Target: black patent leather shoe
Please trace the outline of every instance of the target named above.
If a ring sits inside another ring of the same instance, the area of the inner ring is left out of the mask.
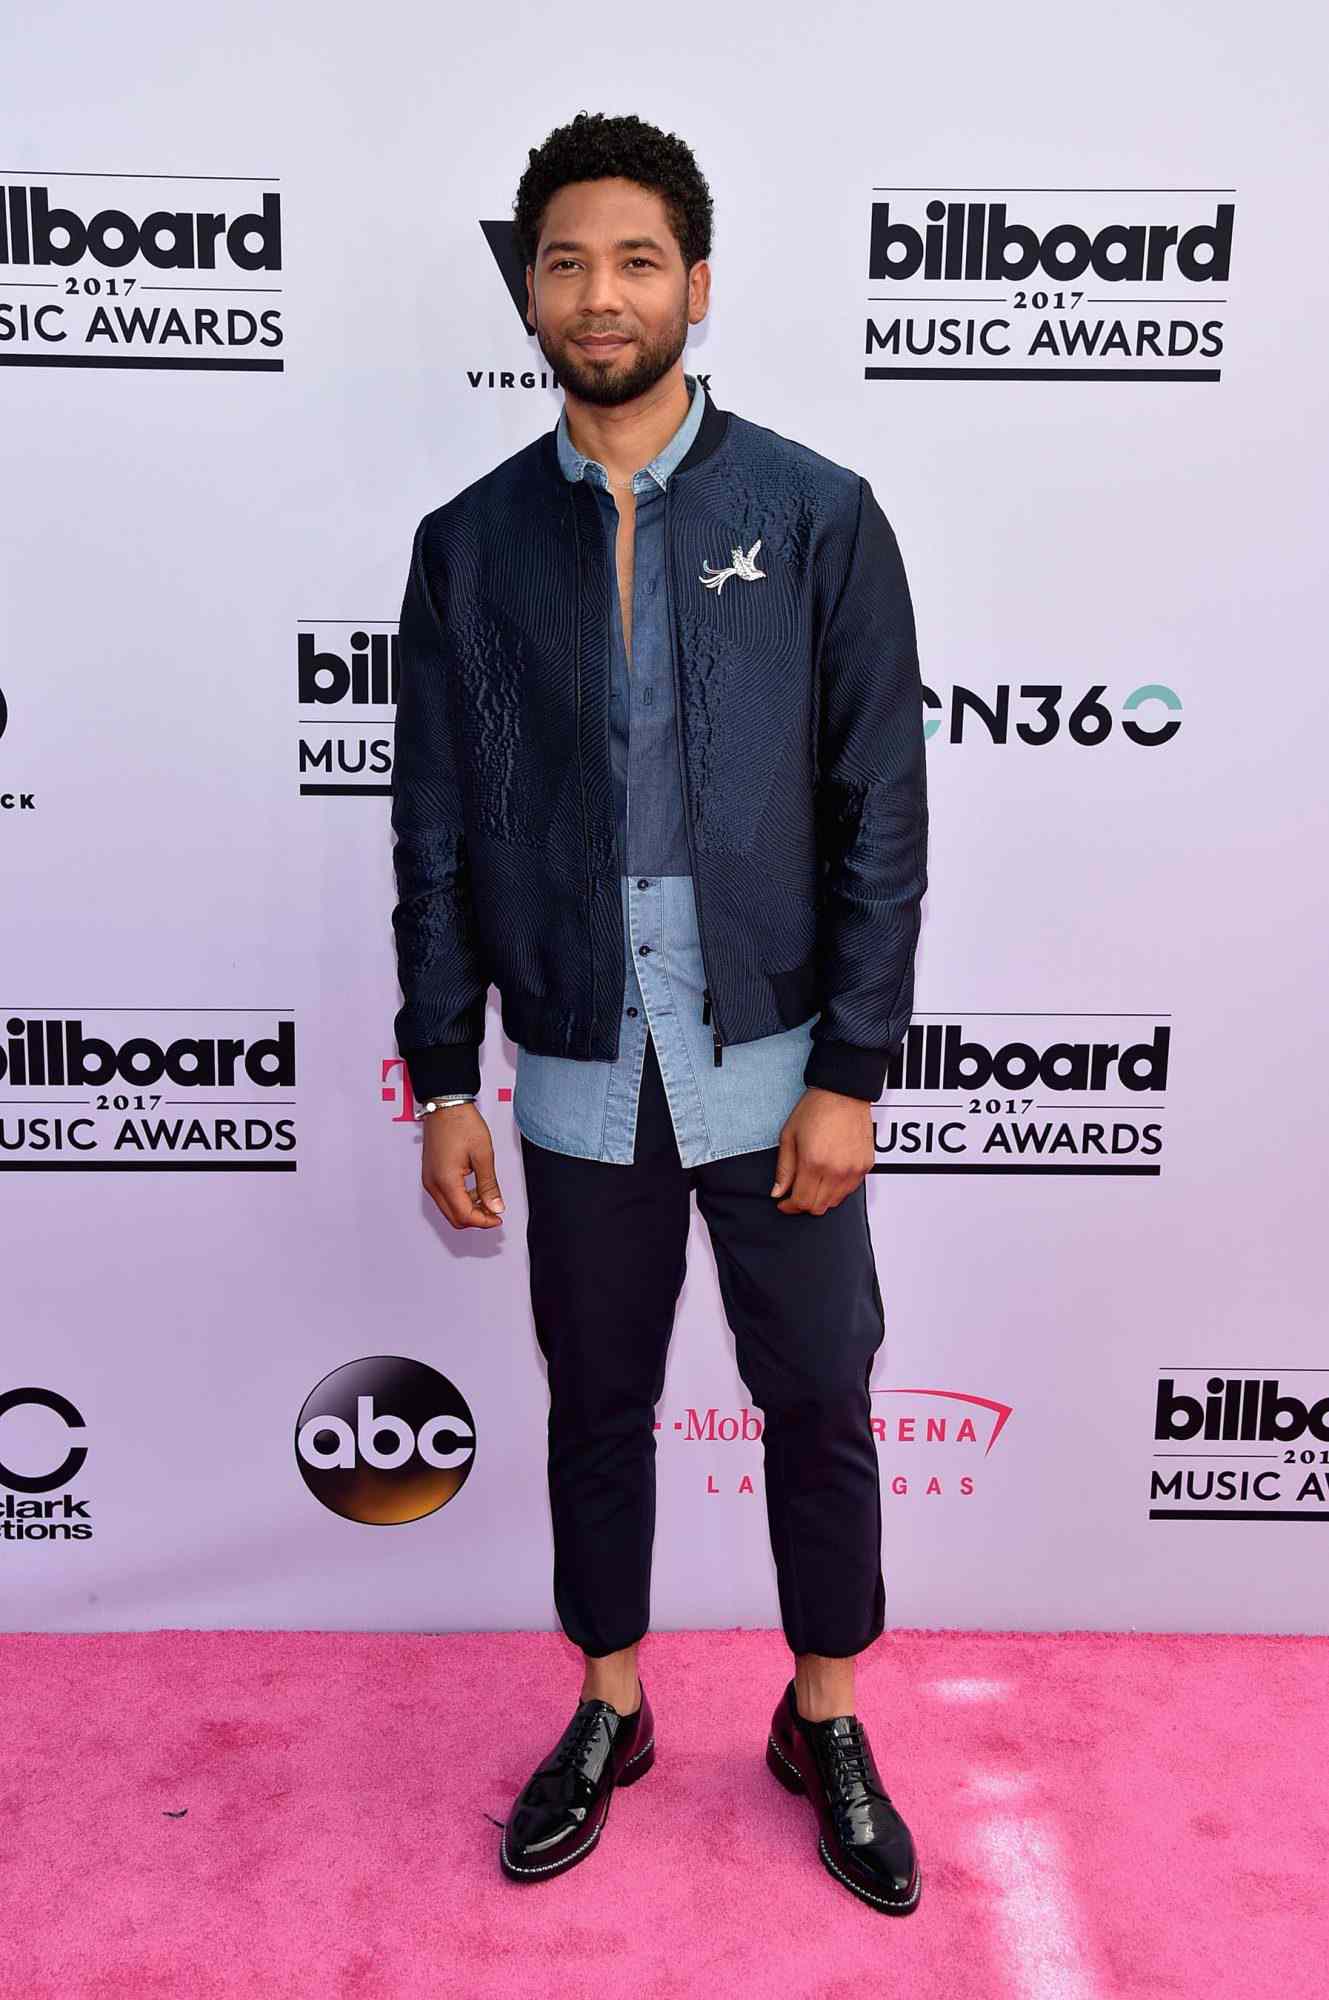
[[[910,1833],[883,1786],[863,1724],[852,1714],[809,1723],[797,1711],[795,1682],[791,1679],[775,1712],[766,1750],[766,1764],[788,1791],[811,1797],[820,1823],[819,1854],[829,1872],[860,1898],[881,1911],[904,1916],[916,1909],[921,1892],[921,1878]]]
[[[595,1846],[607,1817],[614,1787],[637,1782],[654,1764],[654,1718],[639,1675],[641,1698],[638,1709],[625,1717],[603,1699],[589,1698],[580,1701],[561,1737],[521,1790],[504,1827],[499,1850],[503,1874],[516,1881],[543,1881],[583,1860]]]

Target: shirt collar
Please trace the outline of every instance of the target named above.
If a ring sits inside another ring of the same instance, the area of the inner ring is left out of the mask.
[[[691,401],[686,415],[678,428],[656,457],[633,475],[632,486],[634,491],[643,491],[648,478],[653,478],[663,491],[670,475],[694,441],[703,416],[705,391],[699,379],[685,373],[684,380],[691,392]],[[572,442],[568,430],[565,405],[557,424],[556,439],[560,468],[567,479],[576,480],[589,475],[595,483],[608,488],[608,474],[604,465],[582,454]]]

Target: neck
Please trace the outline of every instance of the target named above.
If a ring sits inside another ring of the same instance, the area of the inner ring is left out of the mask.
[[[647,391],[623,404],[607,406],[588,403],[565,390],[565,410],[568,434],[577,451],[604,464],[612,482],[630,485],[634,472],[657,456],[687,416],[691,398],[680,361]]]

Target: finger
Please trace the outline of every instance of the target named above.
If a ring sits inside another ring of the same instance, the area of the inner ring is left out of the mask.
[[[813,1177],[808,1206],[809,1212],[814,1215],[820,1215],[826,1212],[832,1185],[825,1172],[819,1172]]]
[[[812,1167],[805,1161],[801,1167],[789,1197],[794,1207],[790,1212],[818,1214],[823,1212],[827,1188],[826,1176],[822,1171]]]
[[[455,1170],[441,1174],[437,1180],[426,1183],[427,1189],[446,1218],[456,1229],[499,1226],[500,1218],[490,1215],[465,1184],[465,1176],[469,1169],[460,1164]]]
[[[474,1199],[485,1207],[488,1212],[500,1216],[504,1213],[504,1204],[498,1182],[494,1176],[492,1165],[487,1175],[477,1168]]]
[[[811,1191],[815,1185],[816,1177],[804,1159],[799,1166],[786,1198],[777,1205],[786,1213],[799,1213],[806,1212]]]
[[[496,1173],[492,1142],[482,1138],[471,1149],[471,1163],[475,1172],[475,1199],[492,1215],[501,1216],[505,1209]]]
[[[796,1171],[797,1159],[797,1147],[793,1135],[786,1136],[782,1133],[779,1141],[774,1180],[770,1193],[774,1196],[787,1192]]]

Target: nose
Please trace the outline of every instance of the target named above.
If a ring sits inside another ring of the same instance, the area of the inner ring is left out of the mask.
[[[623,303],[620,275],[612,263],[593,263],[588,266],[579,303],[582,310],[592,322],[591,330],[609,331],[617,329]]]

